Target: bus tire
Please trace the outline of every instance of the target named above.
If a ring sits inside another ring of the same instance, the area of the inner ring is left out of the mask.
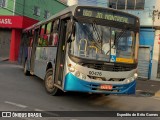
[[[51,95],[56,96],[60,95],[62,92],[60,89],[55,86],[54,87],[53,76],[53,72],[52,68],[51,68],[47,70],[44,81],[45,87],[46,92]]]
[[[24,73],[27,77],[28,76],[30,75],[30,71],[27,70],[27,61],[26,59],[24,66]]]

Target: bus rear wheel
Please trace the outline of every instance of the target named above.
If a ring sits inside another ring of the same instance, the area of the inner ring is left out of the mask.
[[[45,89],[47,92],[48,93],[51,95],[56,96],[60,95],[62,92],[60,89],[55,86],[54,87],[53,74],[52,68],[50,69],[48,69],[46,73],[45,80],[44,78]]]

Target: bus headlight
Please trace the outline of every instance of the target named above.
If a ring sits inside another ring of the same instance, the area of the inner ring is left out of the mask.
[[[134,77],[129,77],[131,78],[126,79],[126,83],[129,83],[135,80]]]
[[[137,79],[138,78],[138,74],[136,72],[134,75],[134,79]]]
[[[130,77],[126,79],[126,83],[129,83],[133,81],[138,78],[138,74],[136,73],[132,76],[134,77]]]
[[[76,71],[75,74],[76,77],[79,77],[80,76],[80,72],[78,71]]]

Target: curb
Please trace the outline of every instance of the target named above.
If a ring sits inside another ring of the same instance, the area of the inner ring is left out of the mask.
[[[10,59],[8,58],[1,58],[0,61],[8,61]]]
[[[155,93],[155,97],[160,97],[160,90]]]

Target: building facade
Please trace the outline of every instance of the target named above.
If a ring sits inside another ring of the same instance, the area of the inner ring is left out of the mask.
[[[12,0],[0,0],[0,57],[3,58],[8,58],[12,61],[16,61],[18,59],[19,49],[21,37],[21,33],[23,29],[32,25],[38,22],[51,16],[67,7],[67,5],[57,0]]]
[[[75,4],[84,5],[90,5],[95,6],[108,7],[108,2],[105,0],[68,0],[68,6],[75,5]]]

